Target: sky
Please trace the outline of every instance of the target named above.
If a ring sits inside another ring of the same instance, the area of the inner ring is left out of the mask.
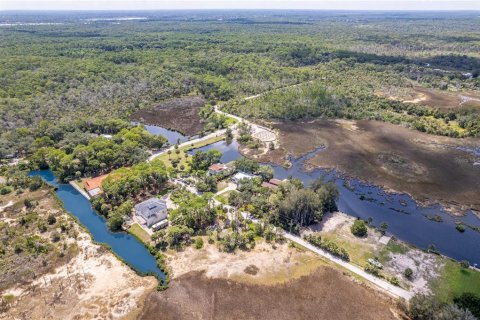
[[[480,10],[480,0],[222,0],[141,0],[137,1],[131,0],[58,0],[54,1],[50,0],[0,0],[0,10],[145,10],[180,9],[316,9],[339,10]]]

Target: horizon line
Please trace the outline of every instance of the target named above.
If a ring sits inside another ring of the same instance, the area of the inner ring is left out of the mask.
[[[344,9],[320,8],[316,9],[312,8],[230,8],[226,7],[212,8],[203,8],[193,7],[191,8],[166,8],[144,9],[43,9],[39,8],[33,9],[0,9],[0,12],[36,12],[40,11],[45,12],[150,12],[173,11],[233,11],[308,11],[328,11],[333,12],[337,11],[346,12],[433,12],[480,12],[480,9],[457,9],[453,8],[447,9],[423,9],[419,8],[415,9],[409,9],[405,8],[399,9]]]

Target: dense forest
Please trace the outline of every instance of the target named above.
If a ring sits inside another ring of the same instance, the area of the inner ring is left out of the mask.
[[[394,100],[382,95],[393,87],[396,91],[412,89],[411,83],[402,75],[390,70],[391,66],[380,66],[369,63],[363,64],[341,61],[333,61],[322,65],[317,68],[317,73],[322,75],[321,79],[277,90],[270,91],[258,98],[246,100],[240,99],[233,100],[226,104],[224,110],[247,118],[291,120],[320,117],[329,118],[364,119],[387,121],[395,124],[404,125],[430,134],[445,135],[455,137],[476,136],[480,135],[480,116],[477,108],[455,108],[443,109]]]
[[[441,127],[428,119],[422,124],[412,122],[411,125],[430,132],[458,136],[478,134],[478,118],[472,110],[452,115],[410,106],[404,106],[372,97],[372,92],[379,88],[376,83],[406,86],[413,84],[450,91],[477,90],[480,86],[480,39],[477,15],[465,13],[423,14],[418,13],[372,14],[320,12],[215,12],[149,12],[133,13],[137,20],[115,20],[115,13],[44,13],[39,15],[11,13],[0,15],[0,156],[18,152],[34,153],[37,148],[32,142],[37,138],[42,138],[46,122],[48,130],[73,132],[67,140],[74,140],[76,132],[85,132],[84,123],[97,120],[126,119],[134,111],[152,106],[166,99],[189,95],[203,95],[209,102],[224,101],[312,80],[319,81],[324,89],[315,88],[321,108],[328,104],[327,109],[294,116],[316,116],[332,112],[332,100],[343,117],[374,118],[395,122],[409,122],[400,113],[421,114],[437,119],[458,118],[458,128],[453,125]],[[89,138],[82,134],[77,137],[85,144]]]

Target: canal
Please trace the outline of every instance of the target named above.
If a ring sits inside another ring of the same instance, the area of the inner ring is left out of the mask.
[[[68,184],[62,184],[57,181],[52,171],[48,170],[30,171],[29,176],[39,176],[45,181],[56,188],[56,193],[58,197],[62,202],[66,210],[76,217],[88,230],[96,242],[107,244],[113,251],[118,256],[136,270],[145,273],[152,273],[161,279],[165,278],[164,274],[157,266],[156,261],[145,246],[136,237],[124,232],[110,232],[106,224],[106,220],[93,209],[89,200],[84,197],[74,188]]]

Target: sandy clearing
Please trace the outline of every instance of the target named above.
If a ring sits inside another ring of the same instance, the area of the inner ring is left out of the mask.
[[[410,290],[416,293],[423,293],[427,294],[430,293],[429,284],[430,280],[439,276],[439,271],[443,265],[437,257],[431,254],[425,253],[419,250],[412,249],[405,254],[394,253],[390,253],[390,260],[386,263],[385,268],[391,272],[402,275],[406,268],[412,269],[413,273],[413,277],[411,281],[406,281],[410,287]]]
[[[7,313],[0,315],[0,319],[12,319],[25,317],[31,319],[119,319],[140,311],[147,294],[153,291],[158,281],[153,277],[140,277],[132,270],[121,262],[111,253],[103,247],[92,243],[89,234],[81,233],[77,242],[80,253],[67,264],[58,268],[53,272],[40,277],[27,286],[12,287],[0,294],[12,294],[16,295],[16,302]]]
[[[205,247],[199,250],[189,247],[181,252],[168,252],[168,263],[173,271],[173,279],[177,278],[192,271],[205,271],[205,275],[210,278],[218,278],[229,279],[249,283],[259,283],[271,285],[285,282],[298,277],[308,274],[318,267],[326,263],[312,252],[295,249],[290,247],[286,244],[277,244],[273,245],[262,241],[258,243],[253,251],[242,251],[238,250],[234,253],[220,252],[218,248],[214,245],[209,245],[205,239]],[[246,269],[254,265],[257,270],[256,274],[249,274],[245,272]]]
[[[0,212],[1,212],[5,209],[13,205],[14,203],[11,199],[8,203],[2,206],[0,206]]]

